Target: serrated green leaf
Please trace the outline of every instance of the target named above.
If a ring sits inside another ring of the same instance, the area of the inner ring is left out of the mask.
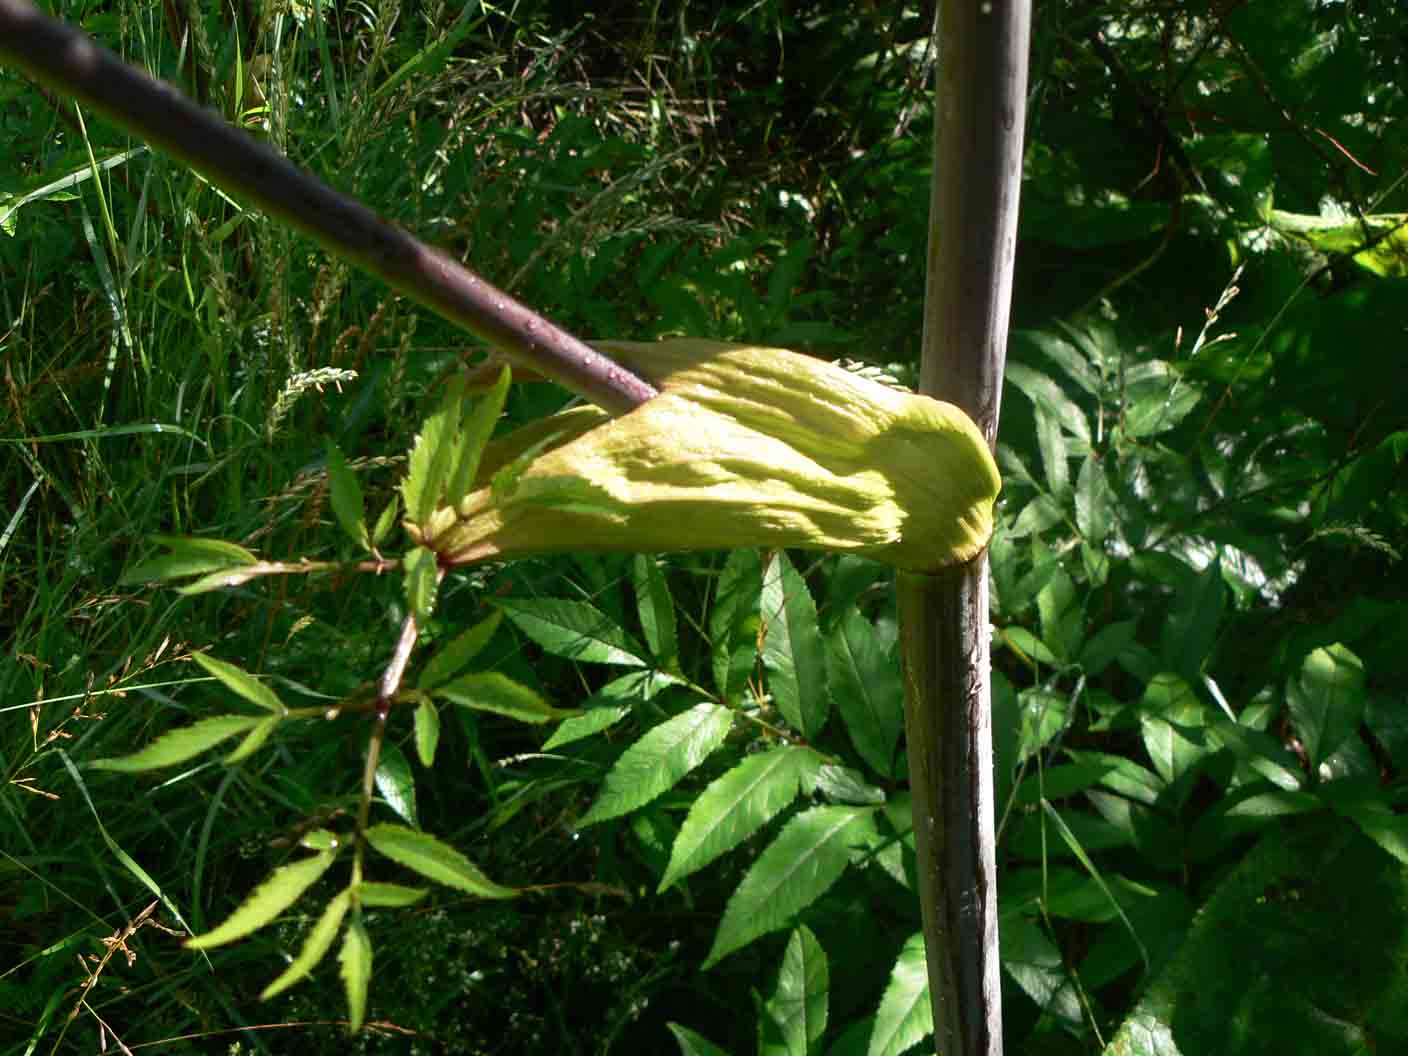
[[[379,546],[386,538],[397,521],[400,505],[400,498],[399,493],[393,495],[377,518],[371,534],[371,542],[373,546]]]
[[[697,1033],[674,1022],[670,1022],[666,1025],[676,1040],[681,1056],[729,1056],[726,1052]]]
[[[474,486],[484,449],[502,412],[511,381],[511,369],[505,364],[493,386],[470,405],[461,424],[457,444],[456,462],[446,491],[446,504],[455,507]]]
[[[931,1035],[934,1028],[923,933],[916,933],[906,941],[893,967],[876,1015],[866,1056],[898,1056]]]
[[[348,1006],[349,1032],[354,1033],[360,1030],[364,1022],[372,968],[373,952],[369,937],[358,913],[354,915],[348,926],[339,955],[340,975],[344,983]]]
[[[1136,438],[1148,437],[1173,429],[1195,408],[1201,398],[1200,390],[1163,361],[1153,360],[1138,364],[1126,372],[1125,402],[1121,421],[1126,435]]]
[[[427,695],[421,698],[414,713],[414,731],[417,754],[423,766],[428,768],[433,765],[438,746],[440,731],[440,720],[438,710],[432,698]]]
[[[783,551],[773,553],[765,569],[760,605],[764,625],[763,662],[769,673],[768,685],[778,709],[789,723],[809,739],[816,737],[825,724],[830,706],[825,677],[824,652],[818,624],[815,604],[802,578],[796,571]]]
[[[622,815],[649,802],[674,785],[723,743],[731,727],[733,716],[729,709],[707,703],[703,703],[651,729],[622,753],[605,778],[597,799],[578,824],[582,827]]]
[[[872,843],[876,834],[872,809],[843,806],[816,806],[794,817],[755,861],[729,900],[704,967],[708,967],[767,933],[785,927],[793,916],[827,891],[844,872],[856,847]]]
[[[327,466],[330,502],[335,516],[343,530],[360,546],[370,550],[371,542],[364,516],[364,500],[360,484],[337,446],[329,441],[327,445]]]
[[[520,892],[513,888],[500,885],[490,880],[467,858],[454,848],[425,833],[396,824],[382,823],[366,829],[365,837],[370,846],[385,856],[436,882],[485,898],[503,899],[517,897]]]
[[[578,714],[575,710],[557,709],[548,704],[536,691],[496,671],[469,673],[434,690],[435,695],[461,706],[502,715],[522,722],[538,724]]]
[[[424,547],[414,547],[403,559],[404,590],[408,608],[413,612],[419,625],[424,626],[433,608],[438,585],[437,559],[434,552]]]
[[[886,777],[895,776],[899,738],[904,722],[903,687],[899,671],[882,644],[872,623],[851,605],[837,622],[825,642],[826,671],[832,699],[859,754],[874,771]]]
[[[167,554],[142,562],[124,572],[118,582],[123,585],[163,581],[191,575],[197,575],[238,568],[248,563],[243,561],[234,563],[222,556],[175,554]]]
[[[750,756],[711,783],[694,802],[673,845],[670,861],[657,890],[662,892],[672,884],[703,867],[743,842],[791,804],[802,790],[812,785],[823,759],[810,749],[786,745]]]
[[[226,756],[224,762],[229,765],[239,762],[255,753],[265,742],[284,718],[279,715],[272,715],[262,720],[253,727],[233,752]]]
[[[1033,403],[1034,407],[1040,407],[1053,417],[1066,432],[1088,443],[1090,439],[1089,423],[1083,411],[1064,391],[1059,384],[1045,374],[1019,363],[1007,363],[1005,371],[1005,380],[1023,392]]]
[[[419,827],[416,806],[416,793],[414,777],[406,757],[397,745],[386,741],[382,746],[375,775],[375,785],[388,805],[398,814],[413,826]]]
[[[714,684],[721,698],[732,701],[735,693],[744,687],[755,664],[762,584],[762,567],[759,551],[750,548],[731,551],[719,576],[715,598],[709,614],[709,630]]]
[[[414,904],[428,894],[428,890],[393,883],[364,881],[357,886],[356,892],[359,902],[365,906],[376,908],[400,908]]]
[[[1174,674],[1159,674],[1147,687],[1140,703],[1140,725],[1143,742],[1156,771],[1165,782],[1173,783],[1212,752],[1212,746],[1205,741],[1201,743],[1190,738],[1189,731],[1205,727],[1207,723],[1206,709],[1188,684]]]
[[[327,953],[336,937],[351,902],[351,892],[345,889],[330,901],[317,921],[307,934],[298,954],[285,970],[260,993],[260,1000],[267,1000],[279,994],[308,976]]]
[[[299,846],[312,850],[321,851],[331,850],[340,846],[340,838],[330,830],[319,828],[307,832],[299,839]]]
[[[176,589],[177,593],[183,596],[192,596],[242,585],[260,574],[259,569],[267,566],[239,566],[231,565],[216,570]]]
[[[437,507],[456,455],[455,446],[465,385],[463,377],[453,380],[448,386],[440,404],[434,412],[425,419],[408,458],[408,473],[400,488],[408,517],[415,525],[424,525]]]
[[[1107,478],[1103,462],[1092,453],[1085,458],[1078,475],[1075,497],[1075,514],[1077,528],[1086,542],[1097,547],[1104,543],[1110,533],[1117,514],[1117,498]]]
[[[645,651],[618,625],[607,615],[588,603],[548,597],[544,599],[497,599],[495,603],[521,631],[549,653],[581,662],[614,664],[628,666],[646,666]]]
[[[1039,402],[1034,408],[1036,436],[1045,476],[1045,487],[1056,500],[1068,500],[1070,495],[1069,468],[1069,456],[1064,433],[1056,417],[1045,409]]]
[[[829,967],[826,953],[811,930],[802,925],[793,930],[785,950],[776,988],[765,1008],[778,1025],[789,1056],[807,1056],[816,1049],[825,1030],[828,1017],[829,983]]]
[[[632,580],[642,632],[657,666],[668,669],[674,668],[678,661],[678,643],[674,606],[667,581],[658,561],[652,556],[638,554],[633,557]]]
[[[170,731],[137,752],[121,757],[99,759],[89,765],[94,769],[131,773],[140,772],[176,764],[190,759],[232,736],[250,729],[262,722],[259,717],[242,715],[221,715],[200,720],[191,725]]]
[[[237,667],[203,653],[193,653],[193,658],[203,669],[245,700],[265,710],[281,716],[287,714],[287,709],[273,691],[253,676]]]
[[[338,855],[335,850],[320,853],[277,869],[247,897],[236,910],[219,925],[205,934],[188,939],[185,944],[190,949],[209,949],[247,936],[273,921],[323,875]]]
[[[562,722],[543,746],[543,751],[549,751],[591,736],[610,727],[631,713],[632,709],[625,705],[593,707],[581,715],[566,719]]]
[[[1063,1022],[1072,1025],[1080,1022],[1081,1007],[1064,964],[1060,950],[1037,924],[1024,915],[1013,914],[1003,919],[1000,934],[1002,966],[1011,979],[1039,1008]]]
[[[681,684],[679,679],[664,672],[652,670],[636,670],[607,683],[583,703],[583,713],[564,720],[544,745],[544,750],[554,749],[592,735],[613,725],[632,711],[635,704],[648,701],[669,686]]]
[[[831,764],[823,764],[816,775],[814,790],[828,802],[855,805],[879,805],[885,803],[885,793],[883,789],[868,782],[863,772],[858,769]]]
[[[496,610],[486,618],[476,623],[436,651],[419,676],[416,686],[423,690],[430,690],[447,681],[471,662],[492,638],[502,619],[502,611]]]
[[[155,534],[148,537],[151,541],[169,548],[176,554],[202,555],[222,559],[222,564],[255,564],[260,560],[254,553],[243,547],[225,540]]]

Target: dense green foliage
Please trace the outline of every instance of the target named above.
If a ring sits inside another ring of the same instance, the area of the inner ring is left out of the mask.
[[[428,605],[429,584],[350,570],[372,540],[389,556],[408,548],[389,519],[415,437],[466,355],[463,337],[98,121],[0,73],[0,493],[0,704],[7,718],[0,741],[0,1052],[94,1051],[101,1043],[196,1051],[638,1052],[903,1053],[926,1034],[890,572],[860,559],[743,551],[680,558],[576,556],[451,573],[440,586],[405,708],[393,709],[377,768],[370,882],[354,912],[335,835],[353,831],[366,741],[366,685],[385,665],[408,605]],[[1009,1052],[1368,1053],[1408,1044],[1408,822],[1400,812],[1408,738],[1406,422],[1403,67],[1401,15],[1357,0],[1080,4],[1039,4],[1013,335],[998,457],[1006,489],[992,554],[1000,889]],[[519,4],[511,13],[434,4],[269,4],[261,14],[60,0],[56,10],[588,337],[700,336],[787,345],[911,374],[921,319],[930,161],[928,14],[876,4]],[[323,561],[332,569],[186,594],[144,580],[246,565],[242,551],[159,546],[155,534],[229,540],[269,562]],[[301,985],[256,1003],[302,948],[346,919],[348,939]],[[234,942],[198,955],[163,928],[209,933],[254,892]],[[548,386],[515,385],[506,424],[536,419],[565,400]],[[367,1029],[348,1043],[343,977],[368,979]],[[160,747],[166,769],[132,774],[129,753]]]

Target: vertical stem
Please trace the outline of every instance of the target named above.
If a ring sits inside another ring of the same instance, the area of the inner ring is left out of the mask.
[[[906,693],[906,722],[922,910],[938,1051],[947,1056],[999,1056],[1002,1050],[991,734],[987,562],[985,557],[934,576],[901,575],[900,602]],[[939,81],[935,101],[935,161],[931,205],[921,391],[958,404],[976,421],[991,445],[995,444],[1007,337],[1021,172],[1031,0],[940,0],[937,23]]]

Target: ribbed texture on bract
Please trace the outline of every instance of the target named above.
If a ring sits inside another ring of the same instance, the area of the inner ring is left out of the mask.
[[[791,547],[859,553],[910,571],[927,572],[974,558],[991,538],[993,504],[1000,487],[998,471],[978,428],[957,406],[891,388],[823,361],[786,350],[679,339],[660,343],[601,342],[600,350],[661,388],[661,395],[617,418],[582,407],[531,425],[487,449],[476,489],[454,509],[441,509],[417,536],[452,564],[572,550],[659,551],[744,547]]]

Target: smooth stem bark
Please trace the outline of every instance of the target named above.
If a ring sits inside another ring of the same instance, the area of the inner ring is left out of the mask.
[[[900,576],[900,606],[906,693],[906,723],[919,880],[937,1050],[945,1056],[1000,1056],[1002,1045],[992,758],[987,565],[985,557],[935,576]],[[940,0],[936,27],[939,73],[935,104],[935,155],[920,391],[958,404],[977,422],[991,446],[995,443],[1006,349],[1021,172],[1031,0]]]
[[[432,247],[296,167],[276,151],[200,107],[171,87],[124,63],[76,29],[43,14],[25,0],[0,0],[0,62],[16,67],[65,96],[79,100],[136,135],[176,157],[213,182],[313,238],[331,252],[368,271],[420,303],[485,340],[517,364],[526,365],[614,414],[624,413],[657,394],[655,388]]]

